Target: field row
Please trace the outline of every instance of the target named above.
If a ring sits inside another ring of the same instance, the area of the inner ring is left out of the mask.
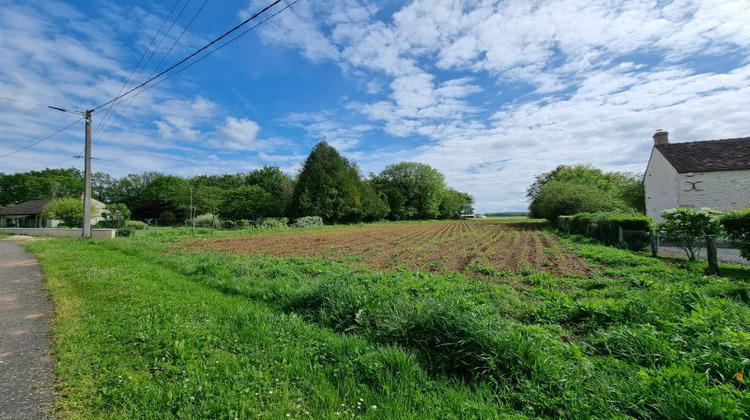
[[[545,231],[541,223],[507,223],[491,220],[461,221],[450,221],[373,225],[335,229],[326,229],[287,233],[276,233],[246,237],[205,240],[188,243],[187,247],[193,250],[204,249],[237,254],[257,254],[284,257],[296,256],[328,258],[338,260],[355,260],[376,270],[389,271],[399,268],[405,268],[420,271],[453,271],[464,272],[470,269],[496,270],[506,272],[514,272],[528,268],[532,268],[556,274],[587,274],[589,269],[586,263],[576,255],[566,252],[560,241]]]

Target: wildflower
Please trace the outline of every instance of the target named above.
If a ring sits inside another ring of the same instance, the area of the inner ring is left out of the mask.
[[[372,409],[374,410],[378,408],[377,407],[376,405],[372,405],[371,408]]]
[[[739,373],[735,373],[735,378],[739,381],[744,381],[744,376],[743,374],[738,372]]]

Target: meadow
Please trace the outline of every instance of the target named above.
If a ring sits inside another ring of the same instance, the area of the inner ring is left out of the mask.
[[[59,239],[30,242],[27,246],[40,258],[56,310],[54,328],[58,383],[57,414],[63,418],[335,418],[350,417],[403,419],[590,418],[748,418],[750,404],[746,375],[750,374],[750,268],[723,265],[723,277],[702,276],[702,264],[657,259],[599,245],[578,237],[562,237],[534,222],[488,220],[380,224],[263,232],[199,230],[196,237],[179,228],[139,231],[134,237],[111,240]]]

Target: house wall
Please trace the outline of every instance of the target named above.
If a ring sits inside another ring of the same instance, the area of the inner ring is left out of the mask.
[[[719,171],[688,173],[679,173],[677,179],[679,207],[707,208],[720,211],[736,210],[750,207],[750,170],[736,170],[732,171]]]
[[[652,149],[651,155],[644,178],[644,184],[646,199],[646,209],[647,215],[657,222],[661,221],[660,214],[662,210],[678,207],[679,200],[678,183],[678,173],[674,168],[657,149]]]
[[[708,208],[720,211],[726,211],[750,207],[750,170],[719,171],[688,173],[678,173],[657,149],[653,149],[645,175],[644,181],[647,215],[658,222],[662,220],[660,216],[661,211],[677,207]]]

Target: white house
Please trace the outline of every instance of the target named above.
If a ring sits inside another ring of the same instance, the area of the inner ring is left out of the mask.
[[[750,207],[750,137],[718,140],[677,143],[669,143],[668,132],[658,131],[653,135],[654,143],[644,178],[647,215],[656,221],[660,221],[660,211],[677,207],[706,208],[722,211],[734,210]]]

